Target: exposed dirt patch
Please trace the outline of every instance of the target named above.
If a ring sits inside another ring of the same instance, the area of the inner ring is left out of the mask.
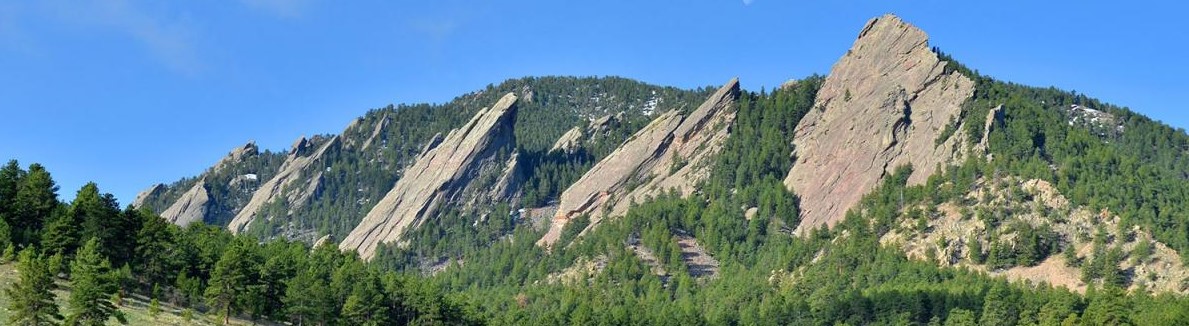
[[[1052,256],[1035,266],[1027,267],[1017,267],[998,272],[990,273],[990,275],[997,276],[1002,276],[1014,281],[1030,281],[1036,284],[1044,282],[1056,286],[1065,287],[1073,291],[1080,293],[1084,293],[1086,289],[1087,285],[1079,279],[1080,272],[1077,268],[1067,267],[1065,259],[1060,256]]]

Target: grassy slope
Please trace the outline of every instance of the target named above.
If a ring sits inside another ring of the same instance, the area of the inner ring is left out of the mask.
[[[221,319],[215,314],[205,314],[195,311],[191,321],[186,321],[182,316],[182,310],[186,307],[178,307],[164,302],[160,303],[162,311],[155,319],[148,314],[149,298],[137,296],[126,300],[120,308],[124,313],[129,325],[220,325]],[[0,289],[7,289],[18,277],[14,262],[0,265]],[[70,283],[60,281],[58,285],[62,288],[56,291],[60,311],[63,315],[67,314],[68,287]],[[9,312],[9,297],[0,290],[0,324],[7,323]],[[232,325],[257,325],[261,323],[254,324],[250,321],[233,318]],[[108,325],[120,325],[115,319],[111,319]]]

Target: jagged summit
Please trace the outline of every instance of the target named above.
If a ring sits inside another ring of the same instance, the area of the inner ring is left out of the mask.
[[[947,71],[945,62],[930,47],[927,36],[923,31],[893,15],[886,15],[871,20],[864,26],[850,50],[835,64],[818,93],[814,107],[798,124],[794,138],[796,162],[785,180],[785,185],[800,196],[802,212],[799,232],[824,224],[832,226],[844,217],[844,213],[898,166],[910,164],[916,168],[909,180],[910,184],[921,184],[934,171],[934,167],[951,163],[963,155],[958,133],[944,134],[948,126],[958,120],[963,102],[973,95],[974,85],[972,80],[955,71]]]

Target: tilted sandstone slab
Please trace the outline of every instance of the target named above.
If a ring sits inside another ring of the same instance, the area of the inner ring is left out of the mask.
[[[583,136],[583,129],[580,127],[574,127],[561,136],[554,144],[548,152],[562,151],[567,153],[571,152],[579,146]]]
[[[571,154],[585,145],[607,135],[608,130],[618,123],[622,119],[623,111],[616,115],[606,115],[595,119],[591,119],[586,127],[577,126],[569,130],[558,139],[548,152],[561,152]]]
[[[338,146],[339,136],[335,136],[318,146],[312,141],[304,137],[299,138],[293,145],[288,155],[276,174],[270,179],[261,185],[253,194],[250,201],[238,212],[228,225],[228,230],[234,233],[242,232],[257,218],[262,207],[276,200],[283,199],[287,201],[290,210],[305,203],[318,188],[321,178],[321,171],[316,163],[323,157],[328,148]],[[296,184],[303,181],[305,184]]]
[[[138,193],[134,200],[132,204],[133,207],[139,208],[143,207],[150,198],[158,197],[167,191],[167,187],[163,184],[158,183]]]
[[[200,179],[160,214],[162,218],[178,225],[184,226],[197,221],[203,221],[207,218],[212,199],[208,191],[207,176],[219,173],[259,153],[258,148],[254,142],[250,142],[233,150],[203,174]],[[165,186],[158,184],[140,193],[133,205],[137,207],[142,207],[149,198],[159,195],[167,190]]]
[[[161,213],[161,217],[177,225],[185,226],[196,221],[203,221],[208,211],[208,204],[210,197],[206,187],[205,179],[201,179],[186,192],[181,195],[174,203]]]
[[[512,196],[515,186],[509,184],[515,183],[515,156],[500,157],[510,153],[515,144],[513,129],[515,118],[517,97],[510,92],[489,108],[481,110],[463,127],[453,130],[443,138],[433,141],[404,173],[394,186],[375,206],[360,223],[340,244],[342,250],[357,250],[362,257],[369,259],[373,257],[378,246],[385,243],[399,242],[406,230],[418,226],[427,219],[434,217],[439,207],[447,203],[456,204],[467,201],[492,200]],[[477,179],[488,174],[492,175],[501,174],[493,184],[471,184]]]
[[[597,164],[561,194],[557,212],[547,233],[538,241],[538,245],[550,247],[557,241],[568,222],[578,216],[589,214],[591,222],[583,232],[597,226],[604,216],[622,216],[633,202],[639,202],[672,189],[684,196],[691,194],[695,186],[709,174],[710,160],[718,152],[729,135],[729,128],[735,117],[736,109],[734,104],[739,94],[738,78],[734,78],[723,86],[695,110],[684,116],[673,110],[661,115]]]
[[[974,82],[956,71],[947,72],[946,65],[930,47],[925,32],[891,15],[885,15],[868,22],[851,48],[834,66],[817,94],[814,108],[797,124],[794,139],[796,161],[784,184],[799,195],[801,202],[801,221],[797,231],[801,233],[821,225],[832,226],[844,218],[845,213],[898,166],[911,164],[915,169],[908,181],[912,184],[921,184],[941,165],[953,163],[965,156],[966,143],[960,127],[948,135],[944,131],[960,118],[962,104],[973,95]]]

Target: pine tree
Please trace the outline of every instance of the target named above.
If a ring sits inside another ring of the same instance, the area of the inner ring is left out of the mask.
[[[92,182],[85,185],[78,191],[70,206],[71,221],[78,224],[72,226],[77,229],[81,226],[81,232],[77,231],[79,245],[85,239],[97,238],[100,244],[99,251],[117,266],[122,265],[130,255],[135,243],[133,238],[139,223],[134,226],[125,222],[126,216],[122,214],[114,197],[110,194],[101,194],[96,184]]]
[[[11,208],[12,214],[10,226],[13,230],[15,242],[22,245],[34,243],[38,240],[40,231],[45,221],[59,204],[56,192],[58,188],[49,173],[40,164],[32,164],[20,183]]]
[[[72,214],[55,214],[56,216],[52,218],[41,236],[41,247],[46,253],[61,254],[65,256],[74,255],[80,241],[78,229],[78,221],[73,218]]]
[[[299,272],[295,277],[288,280],[286,291],[283,301],[289,320],[294,323],[299,325],[308,323],[313,324],[324,321],[323,316],[329,315],[329,294],[324,281],[318,278],[314,270],[307,269]]]
[[[385,308],[386,299],[382,291],[378,277],[372,273],[357,282],[352,292],[347,298],[343,306],[342,317],[343,323],[349,325],[386,325],[391,323],[387,320],[389,315]]]
[[[24,170],[20,168],[19,163],[15,160],[11,160],[2,168],[0,168],[0,221],[2,221],[7,225],[13,224],[13,207],[19,186],[25,174]],[[8,238],[4,238],[11,241],[11,234]]]
[[[999,282],[992,286],[985,297],[982,315],[980,319],[980,325],[994,326],[1005,325],[1015,325],[1018,317],[1018,310],[1013,300],[1013,296],[1006,283]]]
[[[4,291],[10,300],[8,324],[16,326],[32,326],[53,325],[62,319],[52,291],[56,288],[53,278],[46,265],[45,258],[37,254],[34,249],[26,248],[20,253],[18,267],[19,279]]]
[[[958,308],[951,310],[944,324],[946,326],[977,326],[975,314],[969,310]]]
[[[985,257],[982,246],[981,241],[976,237],[970,237],[967,242],[967,248],[971,261],[977,264],[981,264],[985,262]]]
[[[70,312],[66,320],[68,325],[104,325],[107,320],[114,317],[121,322],[125,322],[123,315],[111,300],[118,290],[118,285],[113,276],[111,264],[99,251],[99,242],[97,238],[90,238],[78,252],[76,257],[71,266],[72,291],[69,301]]]
[[[0,255],[0,263],[7,263],[12,261],[16,259],[15,249],[16,245],[8,245],[4,250],[2,255]]]
[[[149,284],[167,284],[176,277],[171,274],[177,272],[178,266],[182,264],[177,254],[177,228],[173,226],[166,220],[147,211],[132,211],[125,214],[134,214],[139,217],[141,224],[137,233],[132,264],[138,272],[138,277]]]
[[[1108,284],[1101,290],[1094,293],[1084,313],[1082,322],[1086,325],[1127,325],[1131,324],[1129,317],[1131,312],[1125,299],[1127,295],[1123,289]]]
[[[0,247],[5,248],[10,247],[14,245],[12,241],[12,231],[10,226],[6,220],[4,213],[0,213]]]
[[[247,246],[256,246],[241,240],[228,246],[212,271],[210,281],[205,293],[208,304],[219,311],[223,318],[223,324],[229,324],[231,316],[243,310],[246,304],[245,299],[249,289],[255,282],[257,272],[255,268],[257,264]]]

